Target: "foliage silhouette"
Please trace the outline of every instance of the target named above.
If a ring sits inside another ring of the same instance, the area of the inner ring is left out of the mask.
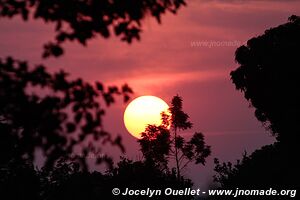
[[[300,62],[298,56],[300,49],[300,18],[294,15],[289,18],[289,22],[272,29],[266,30],[264,34],[258,37],[250,39],[245,46],[239,47],[236,52],[236,60],[240,65],[235,71],[231,72],[231,78],[237,89],[242,91],[247,99],[255,109],[255,115],[259,121],[263,122],[272,132],[276,136],[277,140],[274,144],[265,146],[253,152],[250,156],[244,155],[242,160],[233,165],[231,162],[221,164],[217,158],[215,161],[215,181],[220,184],[222,189],[227,188],[233,189],[237,188],[244,189],[267,189],[271,188],[280,190],[284,189],[293,190],[299,190],[300,186],[299,182],[300,176],[299,170],[300,166],[298,141],[299,143],[298,126],[298,115],[300,114],[299,93],[299,78],[298,78]],[[269,199],[287,199],[292,196],[280,196],[265,196],[260,198]],[[241,196],[233,199],[257,199],[257,196]],[[226,197],[222,196],[221,199],[232,199],[232,197]]]
[[[108,142],[112,144],[117,145],[124,151],[120,137],[113,139],[110,134],[103,129],[102,122],[105,106],[100,105],[100,97],[108,106],[114,102],[115,95],[122,95],[125,101],[127,101],[132,90],[125,84],[121,90],[115,86],[106,88],[102,84],[98,82],[93,85],[80,79],[72,80],[67,80],[67,74],[63,71],[53,74],[48,73],[44,66],[40,65],[32,69],[24,62],[19,61],[8,58],[0,61],[0,115],[1,145],[0,164],[5,164],[11,159],[25,159],[33,161],[36,150],[40,148],[47,159],[44,166],[50,167],[61,157],[69,156],[69,159],[74,159],[81,163],[82,168],[87,170],[86,160],[86,156],[91,152],[96,154],[101,152],[101,147],[95,145],[96,141],[104,143]],[[81,156],[77,155],[70,157],[75,148],[79,149]],[[110,161],[109,157],[104,160]]]
[[[40,0],[2,0],[0,3],[0,17],[6,17],[11,18],[19,15],[25,21],[32,17],[35,19],[41,19],[47,23],[54,23],[56,28],[55,31],[56,34],[54,42],[50,42],[44,45],[44,50],[43,57],[56,56],[61,56],[63,52],[62,44],[67,41],[76,41],[85,46],[87,41],[97,36],[108,38],[113,32],[124,41],[131,43],[133,39],[139,40],[142,29],[142,20],[147,16],[153,16],[160,24],[162,15],[167,12],[176,13],[180,7],[185,6],[185,0],[167,0],[163,1],[159,0],[118,0],[112,1],[108,0],[94,1],[68,0],[61,1],[59,0],[46,1]]]
[[[300,18],[296,16],[291,16],[288,23],[266,30],[264,35],[248,40],[247,45],[239,47],[236,52],[236,60],[240,65],[237,69],[231,72],[231,78],[237,89],[243,92],[245,97],[255,109],[255,115],[257,119],[265,124],[269,128],[279,141],[294,143],[299,141],[298,126],[300,111],[300,95],[299,90],[300,80],[298,76],[300,61],[298,58],[300,49]]]
[[[291,149],[287,149],[278,142],[275,143],[270,145],[263,146],[262,148],[255,151],[249,156],[246,154],[243,155],[243,159],[239,161],[234,165],[230,163],[225,163],[221,164],[216,158],[215,161],[216,165],[214,170],[219,173],[214,177],[217,182],[221,183],[222,186],[230,187],[249,188],[255,187],[259,188],[272,187],[276,187],[281,190],[283,186],[291,189],[298,185],[298,190],[300,185],[299,185],[298,181],[300,177],[298,171],[300,163],[290,158],[290,156],[296,156],[297,153],[293,152]],[[284,173],[284,175],[280,174]]]
[[[147,188],[163,190],[166,188],[183,189],[192,187],[192,182],[188,179],[184,179],[178,181],[175,172],[167,173],[162,172],[153,165],[142,161],[134,161],[123,158],[114,168],[113,168],[106,173],[82,171],[77,163],[60,160],[56,163],[52,170],[35,170],[31,164],[26,162],[16,163],[11,166],[7,166],[6,170],[0,170],[1,177],[0,186],[1,197],[6,197],[13,200],[18,199],[29,199],[40,200],[45,199],[49,200],[82,199],[92,200],[103,199],[128,199],[128,196],[114,196],[111,190],[117,187],[124,193],[125,188],[134,189],[147,189]],[[170,196],[163,195],[151,197],[157,199],[174,199],[176,197],[170,194]],[[149,196],[130,196],[130,199],[149,199]],[[194,198],[191,196],[177,196],[176,199],[188,200]]]
[[[51,166],[60,156],[64,156],[69,153],[77,146],[84,143],[88,137],[92,136],[96,139],[116,144],[124,150],[119,137],[113,140],[109,134],[102,129],[102,119],[105,110],[96,101],[97,96],[102,97],[108,106],[113,103],[115,94],[123,94],[126,102],[132,90],[126,85],[121,90],[114,86],[104,89],[102,83],[96,83],[96,87],[87,83],[80,79],[71,81],[67,81],[65,72],[61,72],[51,75],[46,71],[44,66],[38,66],[33,71],[28,70],[27,63],[8,58],[5,62],[1,60],[0,78],[1,84],[0,96],[1,94],[0,128],[5,134],[1,135],[2,150],[0,159],[4,164],[11,158],[23,158],[33,160],[35,150],[39,147],[48,159],[46,165]],[[67,41],[77,41],[84,45],[93,37],[100,35],[106,38],[113,32],[123,40],[130,43],[134,39],[139,39],[142,26],[142,20],[148,15],[156,18],[159,23],[162,15],[166,12],[176,13],[179,8],[185,4],[184,0],[170,0],[162,2],[157,0],[127,1],[86,1],[70,0],[66,1],[14,0],[5,0],[0,2],[0,18],[12,18],[20,15],[25,22],[30,18],[42,20],[56,24],[56,37],[55,42],[51,42],[45,45],[44,57],[53,56],[59,56],[63,54],[62,44]],[[82,167],[86,168],[84,158],[90,151],[99,153],[99,149],[86,142],[82,150],[81,156],[74,158],[82,163]],[[37,88],[38,92],[30,94],[25,93],[33,87]],[[43,97],[39,95],[52,92],[56,94]],[[74,119],[68,116],[70,112],[74,114]],[[107,161],[111,162],[109,158],[102,158]],[[65,137],[64,132],[69,134]]]
[[[83,144],[81,156],[73,158],[82,162],[82,167],[87,168],[84,157],[91,151],[99,153],[99,148],[87,143],[86,138],[93,136],[95,140],[116,144],[124,150],[119,137],[113,140],[109,134],[102,129],[102,119],[105,109],[96,102],[96,96],[103,97],[107,105],[113,104],[115,95],[123,94],[126,101],[132,91],[126,84],[121,91],[115,86],[104,89],[102,83],[96,83],[96,87],[87,83],[80,79],[71,81],[67,81],[65,72],[61,72],[51,75],[46,71],[44,66],[38,66],[33,71],[28,70],[27,63],[8,58],[5,62],[1,60],[0,78],[1,84],[1,94],[0,128],[5,134],[1,135],[2,149],[7,151],[2,151],[0,160],[4,163],[11,158],[23,158],[33,160],[35,150],[40,147],[47,158],[46,165],[50,167],[60,156],[64,156],[72,152],[79,144]],[[42,20],[56,24],[56,35],[55,42],[46,43],[43,57],[53,56],[59,56],[63,54],[62,44],[67,41],[77,41],[83,45],[98,34],[106,38],[113,32],[123,40],[129,43],[134,39],[139,39],[142,26],[142,20],[148,15],[156,18],[159,23],[162,15],[166,12],[176,13],[179,8],[185,4],[184,0],[170,0],[162,2],[157,0],[127,1],[112,1],[108,0],[98,1],[81,1],[77,0],[57,1],[25,0],[5,0],[0,2],[0,18],[12,18],[20,15],[25,22],[30,18]],[[32,86],[39,91],[28,95],[26,90],[32,90]],[[38,94],[52,92],[54,96],[48,95],[42,97]],[[74,114],[74,119],[68,116],[70,112]],[[107,161],[111,162],[109,158],[102,158]],[[63,133],[70,133],[66,137]]]
[[[177,180],[175,171],[170,172],[166,171],[163,172],[158,168],[153,163],[145,161],[134,161],[123,158],[118,164],[118,166],[109,173],[111,175],[113,182],[112,187],[116,186],[122,190],[123,192],[125,188],[134,189],[144,189],[148,188],[160,190],[165,191],[163,190],[167,188],[178,189],[183,189],[192,187],[192,183],[191,180],[183,178],[181,180]],[[157,199],[192,199],[192,196],[174,196],[172,195],[168,196],[161,194],[163,195],[151,197]],[[149,197],[138,196],[136,197],[130,197],[130,199],[149,199]],[[120,197],[120,199],[124,199],[124,197]]]
[[[142,152],[147,162],[154,163],[160,170],[165,171],[169,170],[168,166],[170,158],[174,158],[176,166],[175,165],[176,176],[179,181],[182,177],[180,172],[191,162],[195,162],[195,164],[200,164],[205,165],[205,159],[211,154],[210,146],[207,146],[204,140],[204,137],[202,133],[195,133],[189,141],[185,141],[185,140],[182,136],[178,135],[178,130],[183,130],[190,129],[192,126],[191,122],[188,121],[189,116],[182,110],[182,98],[178,95],[173,97],[169,110],[170,116],[166,113],[162,113],[162,124],[159,126],[149,125],[142,134],[142,139],[138,140],[140,144]]]
[[[0,60],[0,190],[1,198],[12,199],[112,199],[111,191],[118,183],[122,186],[152,186],[156,183],[158,187],[168,186],[174,188],[184,188],[192,186],[191,180],[182,178],[179,182],[176,178],[175,172],[163,172],[156,168],[153,163],[123,159],[117,166],[113,168],[111,158],[106,156],[97,158],[97,163],[105,161],[110,167],[110,171],[104,174],[97,172],[89,173],[86,158],[89,153],[97,154],[101,153],[101,146],[95,144],[109,143],[117,146],[124,152],[120,137],[113,138],[103,128],[102,119],[105,112],[105,108],[115,102],[115,96],[121,96],[127,102],[132,91],[126,84],[121,89],[115,86],[105,87],[102,83],[98,82],[91,84],[80,79],[68,80],[66,72],[62,71],[53,74],[49,73],[42,64],[32,68],[24,61],[20,61],[10,58]],[[139,40],[142,29],[142,20],[148,15],[156,18],[159,23],[163,14],[167,12],[176,13],[179,8],[185,4],[184,0],[144,0],[112,1],[108,0],[98,1],[81,1],[77,0],[57,1],[27,0],[5,0],[0,2],[0,17],[12,18],[19,15],[25,20],[31,17],[56,24],[55,40],[44,45],[43,57],[60,56],[64,53],[62,46],[67,41],[77,41],[84,46],[91,39],[99,35],[107,39],[113,32],[124,41],[130,43],[135,39]],[[40,170],[34,168],[33,164],[37,150],[41,150],[46,160],[44,167]],[[182,199],[191,199],[191,197],[182,197]],[[173,197],[162,197],[168,199]]]
[[[236,164],[229,163],[220,163],[218,159],[215,159],[215,170],[217,174],[214,176],[214,180],[219,183],[222,189],[231,189],[235,190],[236,188],[248,190],[253,189],[257,190],[262,189],[267,190],[271,188],[280,191],[283,189],[289,190],[295,190],[299,191],[300,187],[299,180],[300,176],[299,169],[300,165],[298,152],[293,149],[288,149],[279,142],[274,143],[276,144],[267,145],[255,151],[249,156],[244,153],[242,160],[238,160]],[[267,199],[288,199],[293,197],[288,195],[298,195],[293,191],[291,194],[284,196],[265,195],[260,197],[254,196],[239,196],[234,198],[224,196],[218,198],[222,199],[256,199],[260,198]]]
[[[155,164],[157,168],[163,171],[168,171],[168,156],[170,153],[171,148],[170,133],[168,129],[163,125],[157,126],[153,125],[149,125],[142,134],[142,139],[138,140],[139,143],[141,147],[141,150],[146,161],[150,163]]]
[[[41,189],[40,178],[38,172],[34,168],[32,162],[21,160],[9,160],[11,161],[5,164],[1,163],[0,174],[0,189],[1,199],[5,199],[16,200],[24,199],[40,200],[40,193]]]

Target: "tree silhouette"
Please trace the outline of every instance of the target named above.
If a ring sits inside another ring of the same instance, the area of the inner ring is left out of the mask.
[[[166,126],[164,125],[157,126],[155,125],[149,125],[142,134],[142,139],[138,141],[141,147],[141,150],[145,158],[146,162],[156,165],[156,167],[162,171],[168,171],[168,157],[170,153],[171,149],[170,133]]]
[[[22,62],[12,58],[0,59],[0,115],[1,145],[0,162],[7,163],[11,158],[33,160],[35,151],[40,147],[47,158],[46,166],[52,166],[57,159],[62,156],[67,156],[78,146],[81,150],[81,155],[73,158],[81,163],[83,168],[87,168],[85,161],[85,157],[89,152],[100,153],[101,147],[93,145],[88,138],[116,144],[124,151],[120,137],[114,139],[103,129],[102,122],[105,107],[99,104],[100,97],[108,105],[113,104],[115,95],[123,95],[125,101],[127,101],[132,90],[125,84],[121,89],[114,86],[106,88],[99,81],[93,85],[83,81],[82,79],[70,80],[66,79],[67,73],[63,71],[53,74],[47,72],[46,67],[39,65],[30,71],[27,62]],[[162,15],[166,12],[176,13],[179,8],[185,4],[184,0],[170,0],[166,1],[154,0],[142,0],[112,1],[108,0],[94,1],[68,0],[64,1],[20,0],[5,0],[0,2],[0,18],[13,18],[20,15],[24,21],[31,19],[37,20],[41,19],[46,23],[55,23],[55,41],[45,44],[43,57],[54,56],[59,56],[63,54],[62,44],[67,41],[77,41],[85,46],[87,41],[99,35],[107,39],[113,32],[123,40],[129,43],[134,39],[139,39],[143,20],[147,16],[155,17],[159,23]],[[110,159],[106,157],[100,157],[97,162],[105,160],[110,163]]]
[[[96,163],[104,161],[111,166],[109,173],[89,172],[86,158],[89,153],[99,154],[103,143],[109,143],[117,146],[124,152],[120,137],[112,138],[110,134],[103,129],[102,119],[105,113],[105,108],[115,102],[116,96],[121,96],[127,102],[132,91],[126,84],[121,87],[112,86],[106,87],[100,82],[92,84],[81,79],[69,80],[66,72],[62,71],[52,74],[47,71],[45,66],[41,65],[32,68],[24,61],[20,61],[10,57],[6,59],[0,59],[0,190],[1,198],[14,199],[98,199],[103,198],[112,199],[111,189],[120,183],[124,185],[150,185],[165,186],[181,188],[191,187],[192,183],[189,179],[176,180],[175,173],[163,173],[150,163],[136,161],[122,160],[117,167],[113,168],[111,158],[107,156],[97,158]],[[0,17],[12,18],[16,16],[22,16],[23,20],[34,19],[41,19],[45,22],[56,24],[54,41],[46,43],[44,47],[43,58],[51,56],[61,56],[64,52],[62,45],[68,41],[77,41],[84,46],[91,39],[97,36],[108,38],[113,32],[124,41],[130,43],[135,39],[139,40],[142,29],[143,19],[147,16],[153,16],[159,23],[163,14],[167,12],[176,13],[179,8],[185,4],[184,0],[169,0],[165,1],[155,0],[110,0],[92,1],[70,0],[63,1],[21,0],[2,0],[0,4]],[[41,150],[46,161],[43,169],[35,169],[33,165],[36,150]],[[146,170],[148,170],[148,176],[141,176]],[[135,179],[137,175],[145,179]],[[181,199],[190,199],[193,197],[184,197]],[[77,156],[75,149],[79,151]],[[169,196],[163,199],[173,198]]]
[[[58,0],[45,1],[43,0],[2,0],[0,3],[0,17],[6,17],[10,18],[20,15],[24,21],[31,18],[40,19],[47,23],[51,23],[55,24],[56,30],[55,42],[49,42],[44,45],[44,50],[43,57],[56,56],[62,55],[64,51],[61,45],[67,41],[76,41],[85,46],[87,41],[97,36],[108,38],[113,32],[124,41],[131,43],[133,39],[139,40],[142,29],[142,20],[147,16],[153,16],[160,24],[162,15],[167,12],[176,13],[181,6],[185,5],[185,0],[167,0],[163,1],[159,0],[106,0],[96,1],[66,0],[62,1]]]
[[[207,146],[204,140],[204,137],[202,133],[195,133],[189,141],[185,141],[185,140],[182,136],[178,135],[178,130],[185,130],[191,128],[192,126],[191,122],[188,121],[189,116],[182,110],[182,98],[178,95],[173,97],[169,111],[169,115],[166,113],[162,113],[162,124],[159,126],[151,125],[150,124],[142,134],[142,139],[138,140],[141,146],[141,150],[145,158],[148,162],[152,162],[156,164],[161,170],[169,170],[168,165],[170,158],[174,158],[176,165],[175,167],[176,171],[176,176],[179,181],[182,177],[180,172],[191,162],[195,162],[195,164],[200,164],[205,165],[205,159],[211,154],[210,146]]]
[[[215,181],[219,182],[222,186],[227,187],[233,188],[237,187],[242,188],[267,188],[271,187],[280,189],[287,188],[293,189],[296,185],[299,190],[299,185],[298,181],[300,177],[300,175],[298,171],[299,167],[299,162],[295,162],[296,160],[290,158],[298,155],[294,152],[285,148],[280,143],[276,142],[275,144],[267,145],[255,151],[250,155],[244,154],[242,160],[238,160],[236,164],[231,164],[230,162],[221,164],[216,158],[215,161],[215,171],[218,173],[215,177]]]
[[[215,181],[221,185],[221,188],[239,189],[267,189],[271,188],[281,190],[281,189],[298,190],[300,189],[299,181],[300,177],[299,168],[299,152],[298,115],[300,114],[299,93],[299,80],[298,76],[300,63],[299,58],[300,46],[300,18],[294,15],[289,18],[289,22],[272,29],[266,30],[264,34],[248,41],[246,46],[239,47],[236,52],[236,60],[240,65],[235,71],[231,72],[231,77],[237,89],[242,91],[247,99],[255,109],[255,116],[269,128],[276,137],[278,141],[273,144],[265,146],[255,151],[249,156],[245,154],[240,162],[239,159],[236,164],[229,163],[220,163],[218,159],[215,160]],[[291,196],[264,196],[263,199],[279,199],[292,197]],[[242,196],[237,199],[257,199],[257,197]],[[226,197],[222,196],[222,199],[232,199],[232,197]]]
[[[78,162],[72,162],[62,159],[55,163],[52,169],[48,170],[44,168],[38,170],[34,169],[32,163],[24,161],[10,162],[5,170],[0,170],[1,179],[0,180],[0,185],[1,199],[5,198],[14,200],[23,199],[45,200],[84,199],[90,200],[105,199],[135,199],[149,199],[149,197],[140,195],[136,196],[122,195],[116,196],[112,194],[112,189],[117,188],[124,192],[126,188],[133,189],[145,189],[149,188],[153,190],[155,189],[164,191],[166,188],[179,189],[191,188],[192,184],[191,180],[183,178],[178,182],[175,171],[167,172],[163,172],[148,162],[140,161],[132,161],[123,157],[117,164],[117,165],[105,173],[84,171],[81,170]],[[157,199],[177,199],[188,200],[193,199],[193,196],[182,196],[166,195],[162,194],[163,195],[151,197]]]
[[[190,179],[183,178],[178,181],[175,171],[161,171],[153,162],[143,161],[134,161],[123,158],[114,169],[109,172],[110,177],[111,176],[113,183],[111,186],[112,188],[116,186],[122,190],[123,192],[125,188],[136,189],[143,189],[147,188],[156,189],[164,191],[166,188],[181,189],[189,188],[193,185]],[[167,195],[161,194],[163,195],[153,197],[151,198],[160,199],[193,199],[193,196],[179,196]],[[130,199],[149,199],[149,197],[138,196],[136,197],[130,197]],[[116,199],[129,199],[125,196]]]
[[[128,95],[133,91],[125,84],[120,91],[117,87],[104,87],[99,81],[93,85],[82,80],[83,79],[68,80],[65,72],[61,71],[52,75],[46,71],[44,66],[40,65],[32,69],[28,67],[27,63],[8,58],[5,60],[0,60],[0,124],[1,135],[0,146],[1,151],[0,164],[4,164],[13,159],[25,159],[33,161],[36,150],[40,148],[47,159],[44,166],[50,167],[60,158],[65,156],[78,161],[84,169],[87,169],[86,160],[86,155],[91,152],[96,154],[101,152],[99,145],[95,145],[97,141],[105,143],[106,142],[117,145],[124,151],[120,136],[114,139],[103,129],[102,122],[102,118],[105,113],[105,106],[100,104],[100,97],[108,105],[114,102],[114,97],[121,94],[124,98],[124,102],[128,100]],[[77,155],[70,157],[75,148],[79,148],[81,152],[81,156]],[[41,91],[46,91],[46,94],[41,95]],[[88,140],[91,136],[94,140]],[[107,157],[106,161],[110,161]]]
[[[279,141],[293,143],[299,141],[298,126],[300,111],[300,95],[299,90],[300,80],[298,75],[300,62],[299,58],[300,44],[300,18],[294,15],[289,18],[289,22],[280,26],[266,30],[264,35],[248,40],[247,45],[239,47],[236,52],[236,60],[240,65],[237,69],[231,72],[231,78],[237,89],[243,92],[245,97],[255,109],[255,114],[256,118],[270,128],[272,132],[276,136]]]
[[[289,195],[282,196],[280,195],[267,195],[259,197],[257,196],[239,196],[234,198],[231,196],[222,196],[212,198],[214,199],[256,199],[260,198],[267,199],[289,199],[296,194],[295,190],[299,191],[300,187],[299,182],[300,175],[299,170],[299,153],[293,149],[288,149],[278,141],[275,144],[267,145],[255,151],[250,155],[244,154],[242,159],[237,161],[235,165],[230,162],[224,163],[220,163],[218,159],[215,159],[215,169],[216,174],[214,177],[214,181],[220,185],[220,189],[230,189],[235,190],[236,188],[248,190],[252,189],[257,190],[262,189],[267,190],[271,188],[280,191],[283,189],[290,190]]]
[[[34,168],[32,162],[11,160],[11,161],[5,164],[1,163],[0,174],[0,189],[1,199],[5,199],[16,200],[24,199],[40,200],[40,193],[41,189],[40,178],[38,172]]]

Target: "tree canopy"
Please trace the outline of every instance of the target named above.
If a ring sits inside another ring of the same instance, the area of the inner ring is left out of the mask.
[[[54,56],[59,56],[63,54],[62,44],[67,41],[76,41],[85,46],[87,41],[97,36],[108,38],[113,33],[124,41],[130,43],[135,39],[139,40],[142,29],[142,20],[147,16],[151,16],[161,23],[161,16],[167,12],[176,13],[181,6],[185,5],[185,0],[112,0],[93,0],[89,1],[77,0],[53,0],[49,1],[43,0],[2,0],[0,3],[0,17],[7,17],[11,18],[17,16],[21,16],[23,20],[27,20],[31,18],[38,19],[55,24],[55,40],[44,45],[44,50],[43,57]]]
[[[126,84],[120,89],[116,87],[105,87],[98,81],[94,85],[80,79],[70,80],[67,79],[67,74],[63,71],[53,74],[48,73],[42,65],[37,66],[31,69],[26,62],[15,60],[10,57],[5,60],[0,60],[0,138],[0,164],[8,163],[12,159],[28,159],[33,161],[36,150],[40,148],[47,159],[45,165],[49,167],[62,157],[66,157],[79,161],[84,169],[87,169],[86,160],[86,155],[91,152],[96,154],[101,152],[101,147],[94,144],[98,141],[103,143],[107,142],[118,145],[124,151],[120,137],[113,139],[110,134],[103,129],[102,118],[105,113],[105,105],[100,105],[100,98],[108,105],[114,102],[115,95],[122,95],[126,102],[129,98],[129,94],[133,92]],[[78,155],[72,158],[70,157],[76,147],[80,149]],[[101,158],[109,161],[109,158]]]
[[[289,22],[280,26],[266,30],[263,35],[248,40],[247,45],[242,46],[237,49],[235,58],[240,65],[237,69],[231,72],[231,78],[237,89],[243,92],[245,97],[255,109],[255,115],[257,119],[265,124],[269,128],[279,141],[292,142],[299,141],[299,126],[298,126],[300,111],[300,93],[299,88],[300,82],[299,73],[300,59],[299,61],[300,49],[300,18],[294,15],[289,18]]]
[[[163,190],[167,188],[179,189],[183,189],[192,187],[192,182],[188,179],[177,180],[175,172],[166,173],[161,171],[153,165],[147,162],[141,161],[133,161],[122,157],[115,167],[104,173],[98,172],[81,171],[78,163],[72,162],[68,162],[65,160],[59,160],[50,171],[43,169],[34,169],[33,165],[25,162],[11,163],[6,170],[0,170],[0,191],[1,197],[13,200],[25,199],[42,200],[61,200],[70,199],[77,200],[85,199],[89,200],[106,199],[114,199],[118,200],[133,199],[143,199],[147,200],[151,197],[140,195],[133,196],[125,195],[112,195],[112,189],[119,188],[123,193],[126,188],[133,189],[152,189]],[[183,196],[165,195],[163,194],[155,196],[151,198],[166,200],[178,199],[185,200],[191,200],[194,196]]]
[[[129,186],[133,188],[142,185],[162,189],[163,187],[184,188],[192,186],[191,180],[183,178],[178,180],[174,171],[168,172],[162,171],[150,162],[123,159],[114,167],[111,157],[102,155],[97,158],[96,163],[104,162],[110,165],[108,173],[88,172],[87,158],[90,153],[97,155],[101,154],[103,145],[107,143],[117,146],[124,152],[124,147],[119,136],[113,138],[103,127],[102,121],[106,108],[114,102],[117,96],[121,96],[125,102],[129,100],[129,95],[134,92],[126,84],[120,87],[104,85],[100,82],[91,83],[80,79],[69,79],[68,74],[64,71],[49,73],[44,65],[30,66],[27,61],[22,61],[9,57],[5,59],[0,57],[0,193],[2,198],[17,199],[98,199],[102,198],[111,199],[120,199],[112,196],[111,190],[118,185],[122,188]],[[130,43],[135,39],[139,40],[142,29],[143,19],[147,16],[154,17],[160,24],[162,15],[167,12],[176,13],[179,8],[185,4],[184,0],[63,0],[55,0],[51,1],[43,0],[2,0],[0,4],[0,18],[13,18],[20,15],[23,20],[40,19],[47,23],[55,24],[55,40],[44,44],[43,57],[60,56],[64,53],[63,44],[68,41],[77,42],[85,46],[90,39],[98,36],[106,38],[110,37],[113,33],[123,41]],[[37,149],[42,151],[42,157],[46,159],[44,165],[40,170],[34,167]],[[173,199],[173,196],[162,196],[157,199]],[[184,196],[179,199],[192,199],[192,196]],[[138,195],[137,199],[142,199]]]
[[[245,154],[242,159],[233,164],[229,162],[225,163],[220,163],[218,159],[215,159],[215,181],[220,184],[222,189],[233,189],[237,188],[244,189],[267,189],[271,188],[280,190],[288,188],[295,193],[299,188],[299,180],[300,176],[299,169],[299,129],[298,125],[300,110],[300,96],[299,89],[300,81],[299,76],[300,56],[300,18],[296,16],[290,16],[289,22],[274,28],[265,31],[263,35],[248,40],[247,44],[238,48],[236,52],[236,60],[240,65],[237,69],[231,72],[231,78],[237,89],[242,91],[245,97],[255,109],[255,116],[269,128],[276,137],[278,141],[273,144],[264,146],[256,150],[250,155]],[[267,196],[261,197],[267,199],[282,199],[282,196]],[[236,199],[249,199],[250,196],[241,196]],[[254,195],[251,199],[258,199]],[[226,197],[231,200],[233,197]],[[223,195],[221,199],[226,199]]]
[[[126,102],[132,90],[125,84],[122,88],[114,86],[106,87],[100,82],[91,84],[81,79],[67,80],[67,73],[63,71],[52,74],[47,71],[47,67],[40,65],[33,67],[29,66],[27,61],[20,61],[10,57],[6,59],[0,58],[0,114],[1,146],[0,159],[1,163],[5,163],[12,159],[28,159],[33,161],[35,152],[39,147],[47,159],[46,165],[51,167],[60,156],[68,156],[78,147],[80,156],[74,158],[81,163],[83,168],[87,168],[86,163],[86,156],[89,152],[100,153],[102,147],[93,145],[93,141],[104,143],[109,142],[117,145],[124,151],[120,136],[114,139],[103,129],[102,118],[105,113],[105,106],[99,102],[103,101],[108,105],[114,103],[116,95],[122,95]],[[77,42],[84,45],[91,39],[97,36],[107,38],[113,33],[124,41],[130,43],[135,39],[140,39],[140,34],[142,30],[143,19],[148,16],[156,18],[159,23],[163,14],[167,12],[176,13],[179,8],[186,4],[183,0],[168,0],[164,1],[158,0],[93,0],[89,1],[81,0],[55,0],[51,1],[39,0],[2,0],[0,4],[0,19],[20,16],[24,21],[41,19],[46,23],[55,24],[55,36],[54,41],[45,44],[44,48],[43,57],[54,56],[61,56],[64,52],[62,46],[66,41]],[[97,162],[104,160],[111,164],[110,157],[100,157]]]
[[[174,159],[176,166],[172,168],[175,169],[178,180],[182,179],[181,171],[186,168],[189,163],[193,162],[196,164],[200,164],[205,165],[206,159],[211,153],[211,149],[205,142],[204,135],[199,132],[194,133],[188,142],[184,137],[179,135],[179,130],[184,130],[192,128],[192,124],[189,120],[189,116],[183,110],[182,103],[183,99],[177,95],[172,98],[171,105],[169,109],[169,114],[164,112],[161,114],[162,118],[162,124],[159,126],[153,125],[149,125],[142,134],[142,139],[138,140],[140,144],[142,152],[147,162],[154,163],[155,166],[163,171],[168,171],[170,167],[168,167],[170,159]]]

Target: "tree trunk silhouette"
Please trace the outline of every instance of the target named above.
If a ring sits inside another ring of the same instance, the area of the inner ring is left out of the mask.
[[[177,174],[177,180],[180,180],[180,169],[179,165],[178,152],[178,148],[176,144],[177,138],[177,127],[174,127],[174,134],[175,148],[175,155]]]

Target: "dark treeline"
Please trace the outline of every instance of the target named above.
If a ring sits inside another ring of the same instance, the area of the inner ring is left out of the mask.
[[[214,160],[216,164],[215,169],[216,173],[215,177],[215,181],[221,185],[221,188],[260,189],[267,189],[271,188],[281,190],[283,189],[300,191],[300,160],[299,151],[300,133],[298,128],[300,109],[300,92],[299,88],[300,82],[299,76],[300,70],[300,18],[294,15],[289,18],[289,22],[280,26],[266,30],[263,35],[248,40],[247,45],[239,47],[236,52],[236,60],[240,65],[237,69],[231,72],[231,78],[237,89],[241,91],[254,109],[256,118],[263,123],[266,128],[277,140],[274,144],[264,146],[249,155],[245,154],[242,159],[235,164],[229,163],[220,163],[218,159]],[[289,196],[282,196],[266,196],[262,197],[252,196],[241,196],[234,199],[289,199]],[[232,197],[227,197],[227,199],[232,199]],[[220,199],[226,199],[225,196]]]
[[[135,161],[123,158],[114,166],[111,162],[108,169],[105,173],[95,171],[91,173],[82,167],[82,163],[76,160],[66,159],[61,156],[50,167],[47,165],[41,169],[35,169],[32,160],[19,157],[9,158],[2,162],[0,174],[1,178],[0,187],[0,194],[11,199],[88,199],[95,200],[100,198],[111,199],[128,199],[128,196],[113,196],[112,189],[117,188],[124,192],[126,188],[133,190],[148,189],[164,191],[165,188],[180,189],[190,188],[194,185],[191,180],[185,177],[181,171],[191,162],[204,165],[206,159],[210,154],[210,147],[205,144],[203,133],[195,133],[188,142],[183,137],[179,136],[179,130],[184,130],[192,127],[192,125],[188,120],[188,115],[182,111],[182,100],[180,96],[175,96],[172,101],[169,111],[171,115],[162,112],[163,123],[159,126],[149,125],[142,134],[142,138],[138,142],[140,143],[143,160]],[[174,199],[174,196],[162,195],[154,197],[156,199]],[[130,199],[147,199],[150,197],[146,196],[130,196]],[[176,199],[193,199],[192,195],[186,196],[176,196]],[[175,160],[176,165],[172,167],[171,160]]]

